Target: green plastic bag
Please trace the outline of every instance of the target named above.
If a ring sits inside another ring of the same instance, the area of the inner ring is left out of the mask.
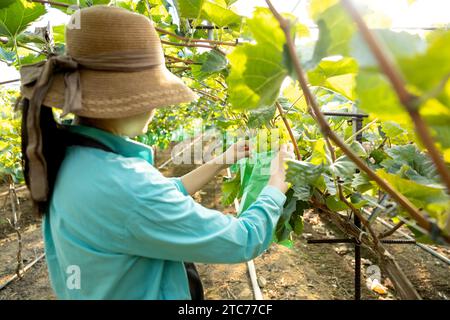
[[[246,210],[257,198],[262,190],[267,184],[270,177],[270,168],[271,162],[277,152],[272,151],[269,152],[259,153],[254,153],[251,159],[243,159],[238,162],[238,164],[241,180],[241,198],[239,212],[240,213]]]
[[[242,159],[230,168],[237,175],[233,179],[228,181],[226,190],[228,194],[226,198],[229,204],[235,198],[241,199],[240,202],[239,214],[247,209],[257,198],[263,189],[267,184],[270,177],[270,170],[271,162],[277,152],[273,151],[268,152],[254,153],[251,159]],[[289,190],[286,195],[287,199],[282,213],[274,231],[273,240],[272,241],[292,249],[293,244],[292,240],[291,233],[301,234],[303,229],[303,213],[305,209],[309,208],[309,204],[304,201],[299,201],[294,195],[293,190]]]

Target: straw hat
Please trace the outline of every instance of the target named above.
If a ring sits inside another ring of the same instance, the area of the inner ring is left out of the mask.
[[[120,118],[140,114],[157,107],[163,107],[195,100],[197,96],[177,77],[167,70],[164,61],[164,56],[160,40],[151,21],[146,17],[121,8],[104,6],[95,6],[82,9],[72,16],[71,21],[72,25],[76,26],[74,19],[79,19],[79,28],[66,28],[66,55],[75,61],[104,56],[122,55],[129,53],[141,53],[151,60],[151,66],[136,70],[108,71],[83,67],[81,63],[78,71],[81,96],[81,109],[72,112],[81,116],[95,118]],[[54,74],[52,83],[45,97],[43,105],[63,109],[65,102],[65,73]],[[33,94],[33,84],[23,84],[22,95],[29,99]]]

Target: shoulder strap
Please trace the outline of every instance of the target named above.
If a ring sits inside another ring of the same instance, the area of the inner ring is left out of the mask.
[[[107,152],[115,153],[112,149],[100,142],[94,139],[80,134],[74,133],[68,133],[66,138],[66,142],[68,146],[82,146],[100,149]]]

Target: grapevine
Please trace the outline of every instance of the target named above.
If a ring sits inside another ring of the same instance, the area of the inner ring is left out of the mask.
[[[198,101],[172,108],[159,110],[146,135],[136,138],[141,142],[162,148],[193,134],[198,125],[193,119],[201,119],[203,127],[216,129],[225,134],[238,135],[244,129],[246,137],[255,142],[254,161],[244,160],[232,167],[233,176],[225,179],[223,185],[223,204],[230,205],[237,199],[241,200],[240,212],[253,203],[269,178],[261,172],[269,166],[276,147],[261,147],[261,140],[290,141],[294,146],[296,158],[288,163],[287,178],[291,186],[283,212],[274,234],[274,241],[292,247],[293,234],[301,235],[303,228],[303,211],[313,209],[324,213],[352,239],[372,250],[382,261],[386,270],[395,280],[397,289],[406,297],[415,297],[415,293],[385,247],[386,239],[404,227],[409,228],[418,242],[449,245],[450,241],[450,61],[450,30],[430,30],[426,37],[370,26],[362,10],[351,0],[311,0],[308,12],[318,27],[318,40],[311,36],[311,30],[294,15],[281,13],[270,0],[266,0],[267,7],[255,8],[252,18],[235,13],[234,0],[174,0],[85,0],[80,2],[81,7],[96,5],[116,5],[151,18],[161,39],[168,69],[184,80],[200,97]],[[0,5],[0,62],[19,68],[23,65],[44,60],[48,55],[64,53],[64,25],[30,31],[30,25],[45,15],[50,7],[69,14],[78,1],[12,0]],[[0,179],[7,181],[11,176],[16,183],[22,181],[17,116],[11,109],[18,94],[17,90],[2,89],[0,100],[2,138],[0,142]],[[351,123],[337,114],[366,114],[362,129],[355,132]],[[378,216],[391,220],[396,225],[390,230],[379,234],[372,225]],[[359,226],[351,222],[350,216],[356,216],[363,225]]]

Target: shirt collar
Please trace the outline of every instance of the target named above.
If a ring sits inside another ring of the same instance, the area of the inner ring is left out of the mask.
[[[134,141],[127,137],[116,135],[100,129],[92,127],[81,125],[66,125],[66,128],[71,132],[89,137],[101,143],[110,148],[113,152],[121,155],[125,157],[133,157],[140,158],[152,164],[153,164],[153,152],[152,148],[144,144]]]

